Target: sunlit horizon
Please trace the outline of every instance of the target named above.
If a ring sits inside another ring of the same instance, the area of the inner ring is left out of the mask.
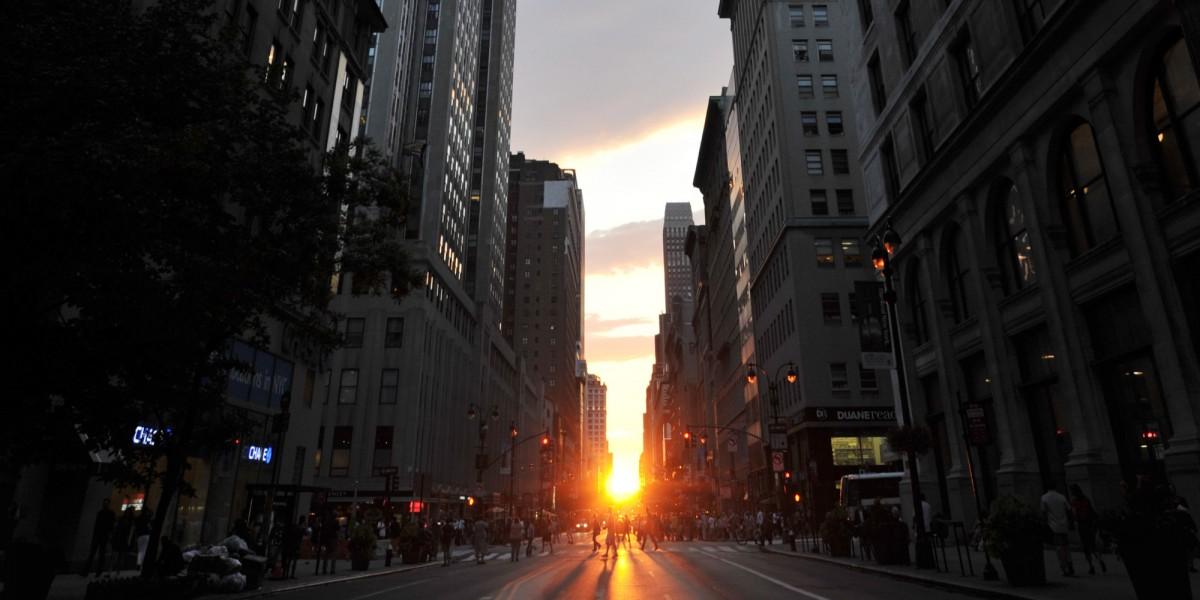
[[[641,484],[639,475],[636,468],[631,469],[626,465],[614,464],[614,468],[608,479],[606,486],[609,499],[616,502],[623,502],[636,496],[640,491]]]

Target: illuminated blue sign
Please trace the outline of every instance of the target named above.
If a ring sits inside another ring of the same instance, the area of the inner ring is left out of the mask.
[[[270,464],[273,457],[273,448],[269,446],[263,447],[253,445],[249,445],[246,450],[245,458],[250,461],[255,462],[259,462],[265,464]]]
[[[143,425],[135,426],[133,434],[132,444],[142,446],[152,446],[156,445],[156,438],[160,432],[157,429]]]

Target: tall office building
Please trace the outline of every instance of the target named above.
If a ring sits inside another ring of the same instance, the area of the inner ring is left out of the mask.
[[[788,435],[784,461],[797,469],[810,507],[820,514],[835,501],[838,477],[865,469],[893,469],[878,452],[891,420],[822,420],[821,415],[846,415],[841,407],[891,407],[890,386],[879,386],[879,372],[861,366],[854,298],[855,283],[876,279],[861,248],[867,220],[856,151],[855,120],[850,118],[852,58],[860,36],[855,3],[766,0],[721,0],[718,15],[731,21],[735,68],[733,108],[737,116],[750,291],[755,341],[752,361],[770,376],[758,377],[758,394],[749,398],[749,431],[766,438],[766,423],[781,422]],[[763,444],[752,438],[749,443],[751,497],[769,498],[775,488]],[[788,363],[795,363],[800,378],[793,385],[781,380],[777,396],[769,396],[769,382]]]
[[[558,448],[558,484],[565,485],[564,498],[570,498],[581,473],[584,448],[584,433],[582,425],[583,375],[578,368],[583,355],[582,313],[583,309],[584,213],[583,197],[573,170],[563,169],[551,162],[527,159],[519,152],[510,159],[505,298],[502,328],[516,352],[532,365],[532,375],[545,381],[546,401],[553,404],[557,422],[551,426]]]
[[[1016,495],[1035,503],[1044,486],[1078,484],[1100,506],[1119,506],[1121,483],[1143,477],[1167,481],[1192,504],[1200,501],[1198,422],[1200,411],[1200,202],[1200,154],[1200,4],[1147,0],[963,1],[950,4],[911,2],[893,13],[888,2],[864,0],[860,26],[866,33],[857,67],[864,89],[858,97],[861,149],[874,233],[892,227],[902,238],[892,262],[900,286],[898,302],[915,421],[928,424],[935,443],[922,462],[921,487],[936,511],[967,523],[976,520],[975,488],[984,504],[1000,495]],[[963,409],[975,416],[968,431],[958,416]]]
[[[506,187],[497,191],[496,182],[505,182],[510,108],[515,0],[399,0],[383,4],[402,22],[415,24],[380,34],[373,61],[380,79],[373,84],[366,128],[390,140],[395,163],[411,176],[412,195],[403,229],[423,285],[398,304],[389,297],[369,294],[348,273],[339,287],[333,308],[347,317],[340,326],[349,343],[332,356],[322,399],[322,427],[313,438],[320,459],[314,470],[319,484],[332,488],[338,502],[382,496],[401,503],[421,499],[429,509],[457,511],[462,497],[508,491],[508,470],[532,460],[522,452],[510,457],[510,425],[520,432],[540,430],[544,416],[540,384],[498,330],[497,278],[480,272],[493,269],[504,252],[503,224]],[[399,490],[383,490],[384,474],[396,471],[399,476]],[[477,482],[476,454],[483,454],[488,465]],[[484,257],[486,268],[467,267],[469,256]],[[475,216],[490,223],[470,235]],[[395,83],[397,76],[410,80],[407,88]],[[487,293],[479,293],[478,281],[484,281]],[[384,52],[397,55],[394,67]]]
[[[692,297],[691,271],[685,248],[688,227],[694,224],[690,204],[685,202],[669,202],[665,204],[663,228],[663,248],[665,299],[664,309],[669,313],[672,305],[672,299],[676,297],[690,301]]]
[[[607,474],[608,456],[607,427],[607,387],[598,375],[588,374],[586,380],[584,411],[585,443],[585,472],[590,482],[595,482],[597,491],[602,491]]]
[[[389,0],[378,4],[388,25],[385,31],[373,35],[366,66],[367,76],[362,113],[363,133],[393,164],[397,164],[407,141],[405,134],[405,120],[411,116],[411,106],[407,97],[416,67],[412,57],[417,48],[413,42],[418,26],[419,13],[416,9],[419,0]]]

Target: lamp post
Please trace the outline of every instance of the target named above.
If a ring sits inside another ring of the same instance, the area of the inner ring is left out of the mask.
[[[786,369],[785,380],[788,384],[794,384],[798,378],[797,366],[790,361],[777,368],[773,377],[766,371],[755,363],[747,363],[746,382],[754,385],[760,372],[767,377],[769,399],[772,410],[772,423],[769,429],[767,463],[771,465],[770,452],[775,451],[787,452],[786,430],[784,430],[784,442],[780,447],[776,448],[774,443],[776,434],[782,427],[780,423],[778,388],[780,374]],[[781,515],[784,513],[787,504],[783,496],[785,492],[779,478],[779,473],[772,472],[772,477],[776,498],[777,508]]]
[[[482,484],[482,475],[487,463],[485,447],[486,438],[489,427],[488,419],[480,418],[478,424],[478,436],[479,440],[476,458],[476,467],[477,473],[476,484]],[[478,410],[476,405],[472,403],[469,407],[467,413],[468,420],[474,420],[478,415]],[[497,407],[493,406],[489,416],[491,421],[498,421],[500,415]]]
[[[897,377],[897,389],[901,410],[901,425],[907,427],[914,425],[902,349],[898,335],[899,325],[897,306],[897,295],[894,283],[894,272],[891,265],[891,256],[901,244],[901,237],[889,226],[884,233],[876,238],[872,256],[873,265],[884,277],[884,291],[883,298],[886,304],[890,338]],[[906,451],[906,463],[909,471],[915,519],[916,535],[916,562],[918,568],[933,568],[935,564],[933,548],[926,529],[916,454],[915,449],[910,446]]]
[[[515,518],[515,455],[516,439],[518,435],[518,429],[514,420],[510,424],[509,466],[510,484],[509,502],[510,506],[509,514],[510,518]]]

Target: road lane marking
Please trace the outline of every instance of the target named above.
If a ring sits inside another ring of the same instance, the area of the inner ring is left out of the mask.
[[[715,557],[719,560],[737,568],[752,574],[760,578],[801,595],[805,596],[814,600],[831,600],[828,598],[791,585],[787,583],[753,569],[723,558]]]
[[[420,584],[431,580],[427,578],[410,582],[397,586],[356,597],[350,600],[362,600],[398,590]]]

